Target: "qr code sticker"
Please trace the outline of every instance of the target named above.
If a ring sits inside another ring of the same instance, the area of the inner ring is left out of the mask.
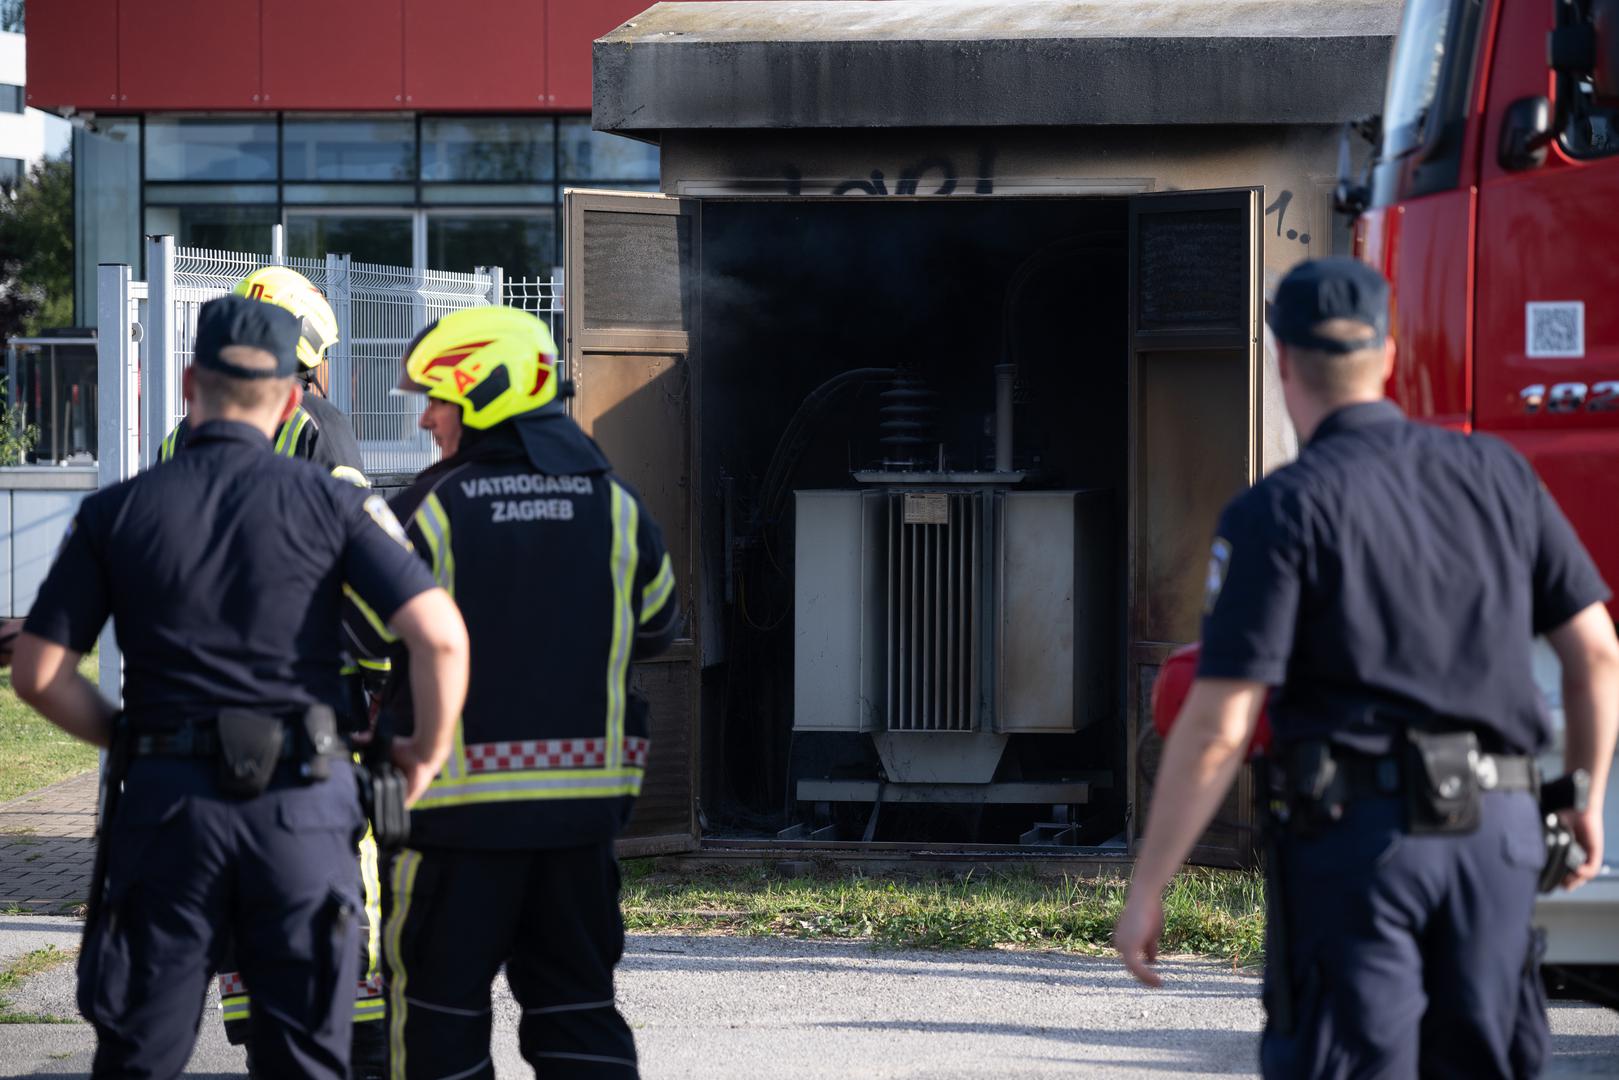
[[[1531,358],[1580,357],[1585,356],[1584,329],[1584,302],[1531,302],[1526,304],[1526,355]]]

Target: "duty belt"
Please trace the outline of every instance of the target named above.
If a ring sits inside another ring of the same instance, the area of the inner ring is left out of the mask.
[[[1393,756],[1370,756],[1339,750],[1334,758],[1343,793],[1348,798],[1388,797],[1400,794],[1404,791],[1401,762]],[[1480,790],[1487,792],[1538,791],[1538,776],[1534,761],[1531,757],[1480,753],[1477,758],[1475,770]]]
[[[221,751],[221,741],[214,725],[206,723],[186,725],[176,731],[135,735],[132,740],[132,752],[135,757],[215,758]],[[279,760],[291,760],[299,754],[298,742],[289,732],[281,741]]]
[[[1336,746],[1324,740],[1307,740],[1282,749],[1267,776],[1272,821],[1296,832],[1310,833],[1339,821],[1350,804],[1366,799],[1399,798],[1405,802],[1405,829],[1412,834],[1470,832],[1479,825],[1482,796],[1498,792],[1538,792],[1538,773],[1530,757],[1484,753],[1474,732],[1407,729],[1395,743],[1390,754],[1371,756]]]

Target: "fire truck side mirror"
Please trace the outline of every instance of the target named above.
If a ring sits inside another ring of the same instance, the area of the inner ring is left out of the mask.
[[[1532,96],[1517,99],[1510,104],[1503,115],[1497,159],[1502,167],[1513,172],[1537,167],[1544,163],[1553,134],[1551,104],[1545,96]]]
[[[1338,213],[1355,219],[1365,210],[1370,200],[1369,192],[1365,184],[1356,182],[1352,174],[1351,134],[1356,131],[1365,134],[1365,129],[1354,122],[1346,122],[1342,128],[1340,140],[1337,181],[1333,193],[1333,208]],[[1370,121],[1360,121],[1361,126]]]

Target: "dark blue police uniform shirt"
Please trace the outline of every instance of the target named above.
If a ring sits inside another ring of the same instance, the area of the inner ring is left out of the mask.
[[[80,652],[89,650],[110,614],[125,663],[124,705],[133,725],[151,730],[211,718],[221,706],[287,709],[322,703],[342,708],[339,674],[341,588],[348,584],[385,622],[407,601],[435,584],[380,495],[333,478],[310,461],[275,456],[265,435],[243,423],[216,420],[197,429],[174,460],[85,498],[27,620],[26,631]]]
[[[1390,735],[1402,722],[1438,720],[1476,728],[1496,752],[1538,752],[1549,738],[1544,708],[1531,678],[1531,640],[1610,595],[1589,556],[1524,457],[1495,437],[1461,434],[1410,421],[1389,401],[1343,407],[1326,418],[1296,459],[1235,499],[1222,513],[1209,569],[1199,676],[1256,681],[1280,687],[1271,697],[1270,718],[1279,744],[1317,736],[1372,753],[1386,752]]]

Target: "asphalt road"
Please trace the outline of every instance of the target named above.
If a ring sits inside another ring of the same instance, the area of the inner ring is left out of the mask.
[[[635,1030],[646,1080],[755,1080],[760,1077],[961,1080],[981,1078],[1203,1076],[1253,1075],[1260,1018],[1257,978],[1203,961],[1169,961],[1169,986],[1155,993],[1139,988],[1112,962],[1041,953],[874,951],[867,944],[717,937],[635,936],[630,940],[619,984],[620,1005]],[[85,1076],[93,1037],[83,1024],[0,1026],[0,1076]],[[1619,1075],[1619,1014],[1590,1006],[1556,1005],[1553,1009],[1556,1059],[1550,1077]],[[13,1009],[72,1015],[71,965],[35,978],[14,995]],[[215,1014],[205,1016],[189,1077],[241,1076],[240,1053],[225,1043]],[[495,1062],[501,1077],[529,1076],[516,1050],[517,1007],[501,985],[497,999]],[[16,923],[43,924],[34,918],[0,922],[0,943]]]

